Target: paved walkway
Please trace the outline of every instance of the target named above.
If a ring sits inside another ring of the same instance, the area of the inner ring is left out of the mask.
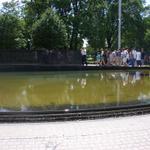
[[[145,115],[139,116],[126,117],[103,119],[95,120],[79,121],[61,122],[39,123],[29,123],[7,124],[0,124],[0,150],[150,150],[150,115]]]

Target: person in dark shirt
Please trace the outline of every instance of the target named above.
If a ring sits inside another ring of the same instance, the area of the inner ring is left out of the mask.
[[[144,48],[141,48],[141,62],[143,66],[145,63],[145,55]]]

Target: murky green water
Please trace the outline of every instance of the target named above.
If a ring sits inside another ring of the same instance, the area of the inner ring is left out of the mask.
[[[16,111],[47,110],[60,110],[69,109],[73,110],[89,108],[104,108],[112,106],[134,105],[141,104],[150,104],[150,73],[149,69],[144,71],[132,71],[128,72],[120,71],[100,71],[78,72],[50,72],[28,73],[0,73],[0,111],[11,111],[18,110]]]

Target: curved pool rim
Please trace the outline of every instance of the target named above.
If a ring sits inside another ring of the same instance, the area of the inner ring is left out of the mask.
[[[34,122],[47,122],[64,121],[83,120],[89,120],[106,118],[115,117],[123,117],[127,116],[140,115],[149,114],[150,112],[150,104],[143,104],[141,105],[122,106],[120,107],[111,107],[99,109],[90,109],[76,110],[78,111],[73,110],[55,111],[48,111],[50,110],[44,111],[28,111],[20,112],[16,111],[12,112],[0,112],[0,123],[7,123]]]
[[[138,67],[134,67],[118,66],[101,66],[91,65],[89,64],[88,66],[78,65],[74,64],[76,65],[51,65],[35,64],[0,64],[0,72],[19,72],[17,71],[21,72],[32,71],[30,72],[39,71],[79,71],[96,70],[141,70],[150,69],[150,66]]]

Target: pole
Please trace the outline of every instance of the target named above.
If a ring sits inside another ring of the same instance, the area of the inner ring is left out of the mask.
[[[121,47],[121,20],[122,6],[122,0],[119,0],[119,4],[118,13],[118,49],[122,48]]]

